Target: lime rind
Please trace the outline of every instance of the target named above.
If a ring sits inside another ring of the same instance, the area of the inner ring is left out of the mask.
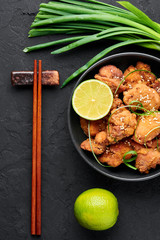
[[[119,214],[118,203],[117,199],[114,195],[114,194],[107,190],[98,188],[95,188],[87,190],[79,195],[76,200],[74,206],[74,214],[76,218],[80,225],[90,230],[99,231],[107,230],[108,229],[114,226],[117,221],[117,220]]]

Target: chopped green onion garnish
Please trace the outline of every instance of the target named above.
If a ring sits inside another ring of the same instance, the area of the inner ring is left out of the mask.
[[[140,109],[138,110],[142,110],[142,109],[148,112],[143,113],[140,113],[134,112],[136,115],[143,115],[141,116],[145,115],[149,115],[155,113],[153,112],[152,112],[142,107],[143,106],[141,102],[141,104],[141,106],[135,105],[129,105],[132,104],[134,101],[133,101],[128,105],[117,108],[119,109],[115,109],[115,111],[109,116],[108,121],[108,131],[111,137],[112,137],[110,133],[109,124],[110,126],[110,120],[113,114],[121,109],[126,108],[132,109],[130,108],[135,107]],[[135,101],[138,102],[140,103],[139,101]],[[133,110],[131,111],[133,112]]]
[[[138,103],[137,107],[135,107],[139,109],[137,110],[142,110],[147,112],[142,113],[138,113],[132,110],[131,106],[130,109],[130,111],[135,114],[138,115],[142,116],[147,115],[153,114],[153,112],[148,110],[145,108],[144,108],[142,103],[137,100],[134,100],[130,102],[129,105],[134,106],[131,104]]]
[[[138,141],[139,141],[136,135],[136,130],[140,120],[140,116],[137,121],[136,128],[134,132],[135,139]]]
[[[88,133],[90,145],[92,152],[92,153],[94,157],[98,163],[100,165],[104,167],[110,167],[112,166],[105,165],[100,162],[97,157],[93,150],[92,143],[91,142],[90,129],[90,121],[88,121]]]
[[[123,78],[115,91],[114,95],[116,95],[117,92],[122,83],[124,82],[129,75],[133,73],[138,71],[142,71],[153,74],[156,78],[157,79],[156,75],[153,73],[147,70],[139,69],[135,69],[137,70],[132,71],[129,73]]]
[[[158,151],[160,151],[159,147],[158,138],[156,136],[157,146]]]
[[[132,150],[127,152],[126,152],[123,157],[123,161],[126,166],[134,170],[137,170],[137,168],[128,163],[135,161],[133,160],[136,160],[137,156],[137,152]],[[127,154],[128,155],[136,155],[131,158],[129,159],[126,159]]]
[[[151,130],[145,135],[144,144],[146,147],[147,149],[146,139],[149,134],[155,130],[160,128],[160,126],[158,126],[156,127]]]

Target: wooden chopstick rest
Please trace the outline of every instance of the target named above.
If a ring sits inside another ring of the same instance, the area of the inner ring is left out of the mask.
[[[33,85],[33,81],[34,73],[33,71],[15,71],[11,72],[11,82],[13,86]],[[42,85],[48,85],[50,86],[59,85],[59,72],[55,70],[45,70],[47,71],[42,71]]]

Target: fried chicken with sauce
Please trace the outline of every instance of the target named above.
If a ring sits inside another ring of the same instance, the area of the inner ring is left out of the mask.
[[[118,167],[119,165],[123,163],[123,157],[126,152],[133,150],[133,149],[129,142],[126,140],[127,141],[122,141],[118,143],[114,144],[116,145],[112,145],[108,147],[107,147],[106,151],[100,156],[98,158],[101,163],[106,163],[110,166],[114,167]],[[128,159],[132,156],[127,154],[126,159]]]
[[[160,125],[160,113],[158,112],[153,113],[153,114],[140,117],[135,133],[133,137],[133,140],[138,143],[140,144],[144,144],[145,142],[150,141],[160,134],[160,128],[159,129]],[[157,128],[158,129],[153,130],[153,129],[157,127]],[[149,133],[152,129],[153,131],[150,133]]]
[[[154,111],[159,109],[160,105],[160,97],[159,95],[154,89],[147,86],[143,84],[136,84],[133,88],[123,93],[124,97],[123,98],[124,103],[127,105],[129,105],[133,100],[141,102],[143,106],[145,109]],[[138,105],[135,103],[133,103],[133,105]],[[135,110],[135,108],[132,109]],[[142,110],[143,112],[143,109]]]

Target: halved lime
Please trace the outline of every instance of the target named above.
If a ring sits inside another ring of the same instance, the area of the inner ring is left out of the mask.
[[[73,94],[72,101],[72,105],[76,113],[80,116],[88,120],[97,120],[102,118],[107,115],[110,110],[111,107],[113,102],[113,94],[109,86],[106,84],[98,80],[92,79],[83,82],[76,88]]]

